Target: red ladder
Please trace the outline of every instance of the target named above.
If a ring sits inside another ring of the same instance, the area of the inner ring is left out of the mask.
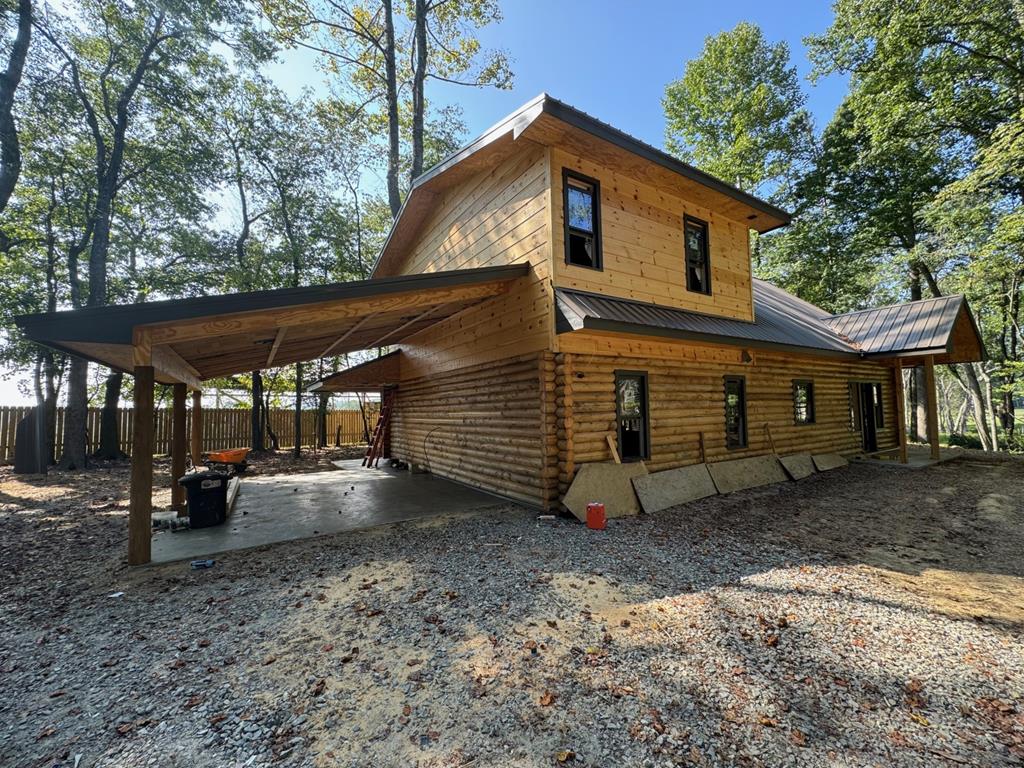
[[[388,390],[385,394],[381,407],[378,420],[373,431],[362,465],[368,467],[377,465],[382,455],[385,443],[385,439],[389,426],[393,406],[394,394],[393,390]]]

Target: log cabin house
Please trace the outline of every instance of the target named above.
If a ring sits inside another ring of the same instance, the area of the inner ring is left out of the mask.
[[[415,180],[368,281],[60,312],[18,318],[29,339],[135,374],[136,424],[144,424],[153,404],[153,381],[174,384],[175,441],[171,459],[184,468],[186,390],[200,391],[204,379],[381,346],[395,347],[394,353],[330,376],[310,387],[317,392],[383,390],[390,406],[389,455],[433,472],[544,509],[557,507],[581,464],[611,460],[613,446],[624,461],[643,460],[651,471],[774,453],[906,453],[901,368],[924,365],[929,396],[928,427],[934,452],[939,449],[933,365],[978,360],[984,355],[977,327],[962,296],[944,297],[834,316],[752,276],[749,233],[767,233],[790,223],[788,214],[543,93]],[[128,562],[148,562],[152,480],[152,430],[135,428]]]

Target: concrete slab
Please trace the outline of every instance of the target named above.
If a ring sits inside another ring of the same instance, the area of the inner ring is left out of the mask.
[[[699,464],[633,477],[632,482],[642,508],[646,513],[652,513],[678,505],[704,498],[718,493],[706,464]]]
[[[830,454],[816,454],[812,456],[815,467],[822,472],[840,468],[848,465],[848,461],[839,454],[832,453]]]
[[[438,515],[464,511],[506,503],[494,496],[429,474],[416,474],[389,468],[371,469],[360,467],[361,459],[337,462],[339,469],[305,474],[263,476],[243,476],[233,513],[223,526],[175,532],[159,531],[153,536],[152,562],[168,562],[203,557],[223,552]]]
[[[708,468],[715,485],[720,493],[727,493],[765,485],[787,481],[788,477],[776,456],[762,456],[708,464]]]
[[[620,517],[636,515],[641,511],[639,503],[631,481],[636,477],[647,474],[647,468],[641,461],[619,464],[608,462],[583,464],[577,471],[572,484],[563,499],[563,504],[579,519],[585,522],[587,504],[591,502],[601,502],[605,504],[606,517],[610,519]]]
[[[778,458],[785,470],[792,480],[798,480],[803,479],[814,474],[816,470],[814,464],[811,454],[797,454]]]

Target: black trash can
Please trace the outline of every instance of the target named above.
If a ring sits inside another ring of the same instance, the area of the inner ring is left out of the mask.
[[[206,471],[184,475],[178,481],[186,490],[190,528],[203,528],[222,524],[226,521],[228,478],[228,473],[213,471]]]

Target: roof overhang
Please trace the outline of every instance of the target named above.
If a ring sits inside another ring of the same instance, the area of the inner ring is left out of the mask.
[[[373,268],[373,275],[389,275],[413,241],[438,197],[453,186],[482,170],[493,167],[520,149],[524,141],[545,146],[556,146],[619,169],[640,180],[720,213],[762,233],[787,225],[792,217],[786,211],[745,192],[546,94],[541,94],[487,130],[479,137],[416,178]]]
[[[401,350],[396,350],[387,354],[333,373],[310,385],[307,389],[312,392],[326,393],[375,391],[399,383],[401,375]]]
[[[513,282],[531,273],[528,263],[306,287],[126,305],[98,307],[17,317],[16,322],[30,340],[129,373],[138,365],[153,365],[157,381],[164,383],[182,382],[196,389],[202,380],[399,343],[435,323],[506,291]]]

